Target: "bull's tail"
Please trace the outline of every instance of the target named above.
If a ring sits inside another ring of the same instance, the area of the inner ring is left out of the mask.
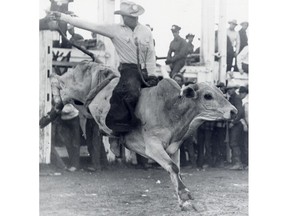
[[[39,125],[41,129],[45,127],[50,123],[54,121],[60,114],[62,109],[64,106],[62,103],[62,107],[60,111],[59,110],[58,111],[59,107],[58,108],[52,107],[52,109],[44,116],[40,119],[39,124]]]
[[[102,63],[103,63],[102,61],[97,58],[95,58],[95,55],[87,50],[70,41],[62,31],[58,25],[57,24],[57,29],[56,29],[62,37],[66,39],[72,46],[78,49],[87,55],[90,56],[93,62]]]
[[[51,90],[52,94],[53,102],[54,103],[50,111],[44,116],[40,119],[39,124],[40,128],[44,128],[45,127],[50,123],[54,121],[61,113],[62,110],[64,106],[64,104],[61,98],[60,93],[60,85],[59,81],[57,77],[59,77],[56,75],[52,75],[50,81],[51,79]]]

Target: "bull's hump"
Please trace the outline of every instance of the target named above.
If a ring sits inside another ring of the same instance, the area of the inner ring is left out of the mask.
[[[180,91],[180,87],[177,86],[173,80],[167,78],[160,81],[157,86],[149,88],[146,88],[142,89],[140,98],[139,99],[136,109],[136,115],[139,115],[141,119],[145,122],[148,118],[150,123],[151,118],[152,118],[157,121],[163,119],[162,117],[165,112],[169,110],[165,107],[167,102],[173,98],[176,98]]]

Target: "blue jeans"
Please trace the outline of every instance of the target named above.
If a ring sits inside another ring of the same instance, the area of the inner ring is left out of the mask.
[[[133,64],[122,64],[119,70],[121,75],[119,82],[113,91],[112,96],[110,100],[111,107],[107,115],[106,120],[106,124],[113,132],[118,133],[125,133],[131,131],[135,127],[136,127],[139,122],[134,113],[135,108],[137,104],[140,95],[141,89],[141,84],[142,84],[140,75],[137,68],[137,65]]]

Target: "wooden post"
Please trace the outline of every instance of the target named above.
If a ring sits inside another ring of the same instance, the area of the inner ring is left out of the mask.
[[[213,0],[202,0],[202,33],[201,38],[200,61],[205,64],[207,72],[206,77],[207,75],[207,80],[212,80],[213,75],[212,73],[214,68],[214,64],[215,42],[215,1]]]
[[[219,3],[219,17],[218,36],[218,50],[220,54],[219,67],[219,75],[218,77],[220,82],[226,83],[226,70],[227,44],[227,20],[226,16],[227,12],[226,13],[227,5],[226,0],[220,0]]]
[[[219,70],[218,81],[223,83],[226,84],[226,70],[227,64],[226,66],[227,50],[227,4],[226,0],[219,0],[219,15],[218,36],[218,51],[220,54],[219,66]],[[229,136],[229,130],[227,125],[226,128],[226,160],[231,163],[231,152]]]
[[[112,24],[115,23],[115,18],[114,14],[115,8],[115,0],[98,0],[97,3],[97,19],[98,23]],[[97,39],[99,39],[103,41],[105,45],[105,50],[109,55],[110,53],[109,59],[108,57],[105,63],[104,61],[105,64],[115,68],[117,68],[119,61],[113,44],[109,38],[99,35],[97,35]]]
[[[39,67],[40,65],[39,72],[39,101],[39,118],[45,115],[51,108],[51,100],[52,100],[50,80],[49,81],[49,76],[52,72],[52,32],[48,30],[44,31],[40,31],[39,36],[39,58],[40,62]],[[39,162],[41,163],[50,164],[51,144],[51,123],[49,125],[39,131],[39,147],[40,155]]]

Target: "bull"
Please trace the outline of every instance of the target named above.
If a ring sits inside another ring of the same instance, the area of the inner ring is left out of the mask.
[[[159,82],[157,86],[142,89],[140,97],[134,114],[141,120],[142,124],[125,135],[122,140],[125,147],[145,157],[155,161],[169,173],[177,195],[180,208],[186,209],[193,205],[191,201],[193,198],[189,190],[182,181],[180,174],[180,153],[179,148],[182,143],[188,136],[195,135],[197,128],[205,121],[227,120],[237,113],[237,109],[233,106],[224,97],[221,91],[213,85],[208,83],[203,83],[191,84],[181,89],[174,80],[165,78]],[[113,131],[106,127],[105,118],[110,108],[109,102],[114,88],[117,84],[119,80],[119,74],[112,69],[108,69],[100,64],[92,62],[82,62],[72,70],[61,76],[54,75],[51,79],[53,96],[56,105],[51,109],[59,112],[65,103],[71,103],[83,113],[92,116],[99,126],[100,129],[108,136],[113,137]]]

